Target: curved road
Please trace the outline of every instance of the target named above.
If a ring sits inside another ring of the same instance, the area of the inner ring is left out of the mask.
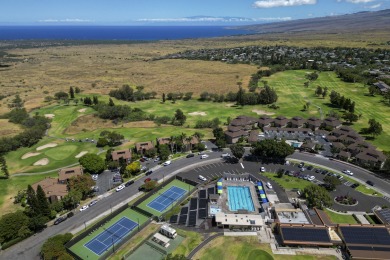
[[[77,211],[73,217],[56,226],[50,226],[41,232],[20,242],[12,247],[0,252],[0,259],[13,259],[24,260],[39,259],[39,254],[42,244],[50,237],[59,234],[83,229],[85,223],[96,218],[101,214],[109,212],[119,204],[126,202],[139,193],[138,188],[147,177],[143,176],[133,184],[120,192],[115,192],[108,196],[103,197],[97,204],[85,211],[81,212]],[[327,167],[339,170],[347,168],[351,169],[354,173],[354,177],[361,178],[364,183],[368,178],[375,183],[375,187],[380,189],[383,194],[385,190],[390,191],[390,184],[372,175],[363,170],[337,162],[328,160],[328,159],[300,153],[296,153],[289,158],[293,159],[300,160],[317,164],[321,164]],[[192,158],[185,158],[173,161],[171,165],[164,167],[158,167],[150,177],[161,179],[173,174],[190,170],[191,168],[195,168],[202,164],[207,164],[215,162],[219,160],[221,152],[212,152],[207,160],[200,160],[198,155]]]

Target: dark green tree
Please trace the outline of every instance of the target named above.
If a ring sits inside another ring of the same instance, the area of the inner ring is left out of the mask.
[[[97,96],[93,96],[93,104],[95,105],[99,104],[99,101]]]
[[[82,199],[85,199],[92,194],[92,189],[90,188],[94,186],[94,184],[95,184],[90,175],[85,174],[83,175],[75,176],[69,179],[68,184],[69,190],[75,190],[81,193],[82,197]]]
[[[332,204],[332,199],[330,196],[328,191],[322,187],[319,186],[314,184],[311,184],[304,189],[303,193],[310,208],[311,207],[315,207],[321,209],[325,207],[330,207]]]
[[[27,210],[27,214],[31,217],[37,216],[40,215],[40,208],[35,191],[34,190],[31,185],[28,185],[26,195],[27,202],[29,206]]]
[[[109,99],[109,104],[108,105],[112,107],[115,106],[115,105],[112,99],[110,97]]]
[[[237,93],[237,105],[243,106],[245,105],[244,100],[244,96],[245,92],[241,86],[239,86],[239,89]]]
[[[272,139],[266,139],[257,142],[253,144],[252,145],[251,153],[254,155],[264,158],[271,159],[279,161],[284,161],[285,158],[290,155],[294,153],[294,148],[290,146],[290,145],[283,141],[280,142],[276,140]]]
[[[162,95],[162,101],[164,104],[166,100],[166,96],[164,92]]]
[[[81,92],[81,89],[79,87],[75,87],[75,93],[77,93],[77,94]]]
[[[4,175],[4,177],[8,179],[9,177],[9,173],[5,158],[3,155],[0,155],[0,173],[1,171]]]
[[[45,193],[40,185],[37,186],[36,198],[38,203],[40,214],[47,217],[50,217],[51,213],[51,210]]]
[[[328,185],[328,189],[332,191],[337,187],[335,186],[337,186],[341,184],[341,182],[337,177],[331,176],[327,176],[324,178],[324,182]]]
[[[22,211],[15,211],[17,212],[10,213],[3,215],[0,219],[0,244],[10,241],[19,237],[26,237],[31,234],[31,231],[28,229],[29,219]]]
[[[174,117],[172,121],[173,125],[181,126],[185,123],[186,119],[186,117],[182,111],[183,110],[177,109],[175,113]]]
[[[42,245],[41,252],[41,256],[45,259],[55,259],[68,260],[72,260],[73,258],[67,252],[65,246],[65,244],[71,240],[73,236],[71,233],[65,233],[67,234],[62,234],[51,237]]]
[[[69,93],[70,99],[74,99],[75,95],[74,97],[74,90],[72,86],[71,86],[69,90]]]
[[[242,158],[245,152],[244,146],[240,144],[234,144],[230,146],[230,149],[234,157],[236,157],[239,161]]]
[[[381,134],[383,131],[382,125],[374,119],[369,119],[369,126],[367,130],[369,134],[370,134],[374,137],[375,137]]]
[[[344,112],[343,119],[345,119],[348,123],[352,123],[358,121],[359,118],[358,115],[355,114],[350,112],[346,112],[345,114]]]
[[[161,145],[158,147],[158,151],[160,159],[163,161],[167,160],[170,154],[170,150],[168,146],[168,145],[164,144],[166,145]]]
[[[103,159],[97,155],[90,153],[92,154],[87,154],[83,156],[79,159],[79,163],[82,165],[86,172],[90,173],[91,174],[98,174],[102,172],[105,168],[105,164]]]

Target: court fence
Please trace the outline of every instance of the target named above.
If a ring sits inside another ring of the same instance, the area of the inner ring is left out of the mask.
[[[145,243],[141,242],[139,243],[133,248],[124,254],[121,258],[123,260],[125,260],[131,255],[139,248]],[[148,241],[149,240],[156,234],[154,232],[150,234],[144,239],[144,241]]]

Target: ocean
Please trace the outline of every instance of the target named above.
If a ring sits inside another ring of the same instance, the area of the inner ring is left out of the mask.
[[[143,41],[166,40],[203,38],[249,34],[252,32],[244,30],[231,29],[221,26],[0,26],[0,40],[138,40]]]

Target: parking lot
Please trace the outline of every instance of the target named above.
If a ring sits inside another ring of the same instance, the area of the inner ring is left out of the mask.
[[[96,182],[96,186],[97,186],[99,190],[96,192],[95,193],[96,195],[100,195],[110,190],[114,187],[120,184],[120,182],[114,182],[113,179],[114,175],[118,173],[109,170],[105,170],[105,171],[100,174],[99,174],[98,178]]]

